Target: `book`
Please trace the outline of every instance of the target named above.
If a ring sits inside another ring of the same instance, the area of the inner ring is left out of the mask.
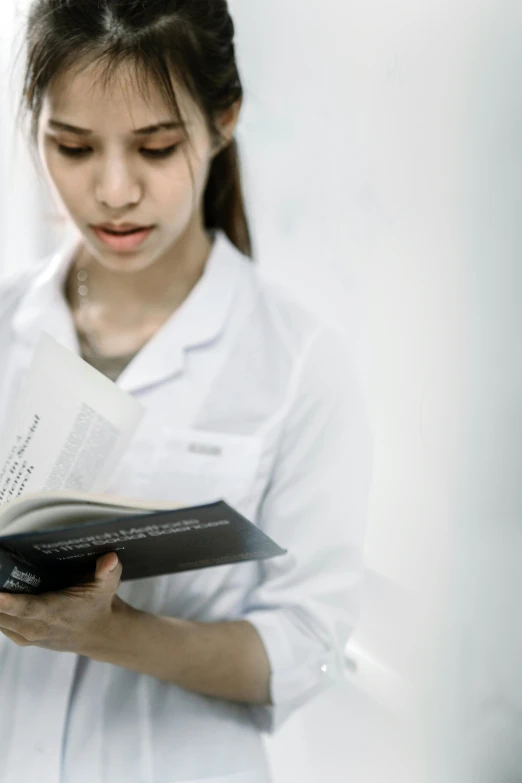
[[[42,333],[25,376],[25,382],[0,443],[0,592],[40,593],[64,589],[93,579],[97,557],[115,551],[123,565],[122,580],[131,580],[278,556],[287,552],[224,500],[216,498],[212,503],[184,506],[177,503],[160,503],[117,497],[104,491],[146,412],[138,401],[46,333]]]
[[[116,552],[123,566],[122,580],[132,580],[215,566],[269,558],[286,553],[274,541],[224,501],[189,507],[175,507],[164,503],[151,506],[143,502],[100,495],[80,494],[69,491],[29,494],[4,506],[0,513],[0,592],[36,594],[63,589],[93,580],[97,557],[109,552]]]

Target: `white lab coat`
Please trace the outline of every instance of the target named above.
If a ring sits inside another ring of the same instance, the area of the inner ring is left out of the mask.
[[[219,232],[203,276],[181,307],[139,353],[121,375],[117,385],[139,399],[147,411],[124,459],[111,479],[107,492],[197,504],[222,496],[289,551],[288,555],[260,563],[245,563],[121,584],[119,595],[135,607],[154,613],[211,622],[245,617],[258,629],[270,659],[272,706],[252,706],[206,697],[115,666],[37,648],[19,648],[0,634],[0,780],[4,783],[217,783],[268,783],[269,777],[260,732],[273,732],[294,710],[342,675],[343,649],[356,619],[361,572],[361,550],[372,466],[373,440],[356,373],[351,341],[325,325],[265,279],[257,267],[241,255]],[[70,243],[32,272],[4,283],[0,290],[0,347],[3,369],[0,382],[0,428],[6,425],[41,329],[77,353],[79,345],[61,288],[75,248]],[[218,446],[218,455],[191,448],[194,442]]]

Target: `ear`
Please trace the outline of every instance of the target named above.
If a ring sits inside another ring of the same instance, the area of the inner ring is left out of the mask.
[[[223,139],[221,143],[215,148],[214,153],[216,155],[232,141],[238,122],[242,105],[242,100],[240,99],[219,114],[216,123]]]

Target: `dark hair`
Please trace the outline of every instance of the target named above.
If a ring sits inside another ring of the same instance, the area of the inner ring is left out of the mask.
[[[152,78],[166,101],[181,120],[179,105],[171,78],[172,73],[186,89],[204,114],[213,142],[222,143],[216,121],[218,115],[244,96],[236,63],[234,40],[234,26],[225,0],[96,0],[33,0],[26,25],[27,59],[21,108],[31,114],[31,137],[36,140],[44,96],[52,80],[69,69],[84,64],[101,64],[103,79],[108,80],[122,62],[134,65],[134,73],[146,96],[146,77]],[[204,219],[206,229],[221,229],[242,253],[252,257],[252,245],[243,192],[237,142],[234,138],[213,159],[204,198]]]

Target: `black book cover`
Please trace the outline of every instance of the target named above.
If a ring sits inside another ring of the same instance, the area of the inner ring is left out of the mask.
[[[287,553],[253,524],[223,501],[189,508],[140,514],[47,530],[0,536],[0,592],[40,593],[58,590],[92,580],[94,575],[96,559],[105,553],[116,552],[123,566],[122,580],[133,580],[214,566],[267,558]]]

